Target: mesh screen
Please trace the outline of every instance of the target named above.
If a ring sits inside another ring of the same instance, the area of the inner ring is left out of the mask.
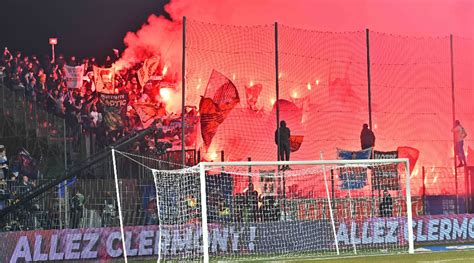
[[[271,99],[275,99],[274,29],[272,25],[257,26],[251,27],[227,26],[204,23],[190,20],[187,25],[186,46],[186,82],[187,88],[186,105],[199,105],[200,96],[204,95],[209,98],[214,98],[220,87],[220,83],[216,84],[210,77],[213,70],[219,72],[235,85],[240,98],[240,103],[236,104],[217,129],[210,145],[202,147],[202,159],[215,160],[218,156],[217,152],[224,151],[226,160],[240,160],[249,157],[257,159],[269,159],[276,158],[276,148],[273,143],[273,135],[276,117],[268,114],[272,108]],[[246,98],[251,95],[246,93],[246,89],[258,84],[262,85],[258,100],[251,110]],[[198,136],[200,141],[201,135],[199,131]]]
[[[363,123],[369,123],[369,105],[366,35],[364,31],[339,33],[313,31],[278,25],[278,65],[280,120],[285,120],[291,131],[292,139],[290,160],[302,160],[319,159],[322,150],[326,159],[336,159],[336,147],[351,150],[360,149],[360,133]],[[413,191],[422,194],[422,167],[426,171],[439,167],[445,172],[438,178],[454,182],[443,187],[442,192],[456,194],[456,181],[463,180],[463,170],[458,170],[458,179],[454,177],[454,159],[452,128],[452,99],[450,37],[408,37],[370,31],[370,53],[372,128],[376,136],[375,149],[382,151],[393,151],[405,146],[417,149],[420,153],[412,173]],[[211,161],[220,158],[219,152],[224,151],[224,160],[276,160],[276,146],[274,140],[274,132],[276,128],[275,43],[274,25],[250,27],[220,25],[189,21],[186,32],[186,60],[187,104],[198,105],[200,96],[215,98],[217,90],[215,81],[208,82],[213,70],[220,72],[234,84],[239,95],[239,101],[224,118],[219,114],[220,122],[214,122],[215,133],[209,145],[202,144],[201,133],[208,133],[208,127],[198,133],[196,147],[201,149],[203,159]],[[472,116],[474,109],[470,101],[473,97],[473,40],[454,36],[454,54],[455,114],[469,134],[474,130]],[[468,136],[464,144],[469,166],[473,163],[472,136]]]
[[[452,116],[449,38],[411,38],[371,32],[370,39],[371,70],[373,113],[373,128],[377,137],[376,148],[381,149],[395,149],[399,146],[410,146],[420,150],[419,162],[426,166],[451,166],[452,162],[449,157],[453,147],[451,128],[452,128]],[[415,192],[421,188],[421,166],[417,166],[413,172],[412,184]],[[455,193],[455,187],[447,190]]]
[[[467,155],[468,166],[474,166],[474,104],[472,103],[474,96],[474,40],[458,37],[453,37],[453,44],[454,73],[455,89],[455,115],[467,132],[468,134],[464,142],[464,149]],[[452,157],[454,153],[450,152],[450,156]]]
[[[280,98],[293,102],[296,106],[295,110],[283,108],[280,113],[280,119],[287,121],[293,135],[303,135],[304,139],[299,150],[293,153],[292,160],[314,160],[320,158],[320,151],[324,151],[324,158],[331,159],[336,159],[336,147],[355,150],[360,149],[359,137],[362,124],[368,122],[367,75],[366,71],[365,32],[356,32],[336,33],[312,31],[280,26],[279,35],[280,93]]]

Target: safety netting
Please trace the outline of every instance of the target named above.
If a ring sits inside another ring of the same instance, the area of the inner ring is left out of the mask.
[[[468,165],[473,166],[474,162],[474,104],[472,103],[474,98],[474,40],[460,37],[453,37],[453,63],[454,81],[455,113],[455,118],[461,121],[461,123],[466,130],[468,134],[465,140],[465,146],[464,146],[467,156]],[[450,152],[450,157],[454,156],[452,152]]]
[[[277,156],[272,137],[276,124],[275,115],[270,113],[274,104],[270,103],[275,100],[275,71],[274,30],[272,25],[268,25],[249,27],[226,26],[191,21],[187,24],[186,37],[186,82],[187,90],[186,105],[201,105],[203,109],[199,111],[201,122],[197,143],[201,146],[202,159],[215,160],[221,156],[220,152],[224,150],[225,160],[237,160],[249,157],[256,159],[273,159]]]
[[[371,32],[370,38],[371,74],[373,106],[373,129],[377,136],[376,149],[396,149],[402,146],[407,146],[417,149],[420,153],[418,161],[427,167],[439,166],[444,167],[453,165],[449,158],[453,148],[453,140],[451,129],[453,128],[451,94],[450,47],[449,37],[433,38],[421,38],[397,36],[381,33]],[[420,186],[422,182],[421,166],[417,166],[413,171],[412,181],[415,186]],[[455,193],[454,184],[449,184],[450,190]],[[415,192],[422,188],[416,187]]]
[[[242,26],[219,25],[187,20],[186,35],[186,105],[196,105],[198,125],[195,133],[194,148],[200,149],[201,161],[277,160],[277,150],[275,138],[277,104],[279,109],[279,120],[285,120],[291,131],[291,160],[338,159],[338,149],[353,152],[361,150],[360,134],[364,123],[369,124],[376,137],[374,150],[386,153],[396,153],[398,158],[409,158],[412,165],[411,176],[414,194],[420,194],[429,187],[432,195],[464,193],[464,170],[454,171],[453,119],[459,119],[468,133],[465,143],[468,165],[472,165],[472,134],[474,130],[473,81],[473,40],[457,37],[452,38],[453,68],[451,64],[451,37],[426,37],[402,36],[362,30],[354,32],[326,32],[301,29],[280,25]],[[432,187],[441,182],[443,187]]]

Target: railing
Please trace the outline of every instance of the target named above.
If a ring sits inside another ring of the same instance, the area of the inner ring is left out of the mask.
[[[7,151],[8,156],[22,148],[26,149],[35,157],[41,160],[38,179],[32,182],[28,189],[20,194],[13,194],[12,188],[16,183],[3,180],[0,186],[2,193],[0,197],[1,212],[10,206],[21,203],[18,207],[9,211],[2,221],[2,227],[6,230],[13,230],[47,228],[66,228],[70,226],[70,199],[73,195],[67,190],[71,187],[59,187],[59,182],[74,184],[71,178],[85,178],[92,176],[95,183],[89,179],[75,185],[85,189],[93,185],[98,186],[107,184],[106,180],[110,180],[110,162],[106,149],[98,146],[94,135],[81,132],[81,127],[74,128],[67,125],[64,118],[48,111],[38,105],[35,100],[26,97],[23,87],[0,82],[0,99],[1,107],[0,116],[2,125],[1,132]],[[169,152],[163,155],[148,153],[150,159],[158,159],[168,163],[165,169],[174,169],[179,168],[172,163],[181,163],[181,151],[177,152]],[[95,162],[94,167],[75,175],[69,175],[74,168],[91,161]],[[187,152],[189,166],[196,162],[196,155],[194,149]],[[117,141],[117,143],[140,139],[138,134],[132,134]],[[103,156],[100,161],[93,159],[98,156]],[[93,214],[87,214],[88,218],[94,218]],[[151,162],[144,158],[143,163]],[[92,210],[84,209],[85,213]]]

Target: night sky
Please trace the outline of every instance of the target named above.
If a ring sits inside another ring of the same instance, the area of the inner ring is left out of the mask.
[[[165,14],[163,7],[169,0],[74,0],[70,1],[60,0],[1,0],[0,5],[1,14],[0,19],[0,48],[8,47],[11,52],[18,50],[24,53],[41,55],[50,54],[49,37],[57,37],[59,43],[56,48],[56,55],[63,52],[66,56],[75,55],[79,57],[94,56],[101,58],[112,53],[111,48],[124,49],[123,38],[128,31],[137,31],[151,14],[161,15]]]

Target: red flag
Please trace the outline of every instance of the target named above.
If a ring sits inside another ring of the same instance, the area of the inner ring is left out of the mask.
[[[214,136],[217,132],[218,126],[223,123],[225,119],[233,108],[240,102],[238,91],[232,81],[217,71],[213,70],[212,72],[206,88],[205,96],[201,98],[199,109],[199,111],[201,118],[201,133],[205,147],[208,148],[210,145]]]
[[[246,86],[245,88],[247,104],[249,108],[253,110],[257,110],[256,108],[256,104],[260,95],[260,94],[263,89],[263,88],[262,84],[255,84],[255,85],[248,87]]]
[[[302,142],[303,142],[304,136],[296,135],[290,135],[290,150],[291,152],[295,152],[298,151],[301,146]]]
[[[409,160],[410,169],[410,173],[412,172],[415,166],[418,159],[420,153],[418,149],[410,147],[404,146],[400,146],[402,147],[398,147],[397,152],[398,150],[398,158],[408,158]]]
[[[276,113],[276,108],[278,103],[279,108],[280,120],[285,120],[287,124],[288,127],[295,127],[300,124],[301,124],[303,115],[303,109],[298,107],[292,102],[287,100],[281,99],[280,98],[273,106],[272,114],[275,115]]]

